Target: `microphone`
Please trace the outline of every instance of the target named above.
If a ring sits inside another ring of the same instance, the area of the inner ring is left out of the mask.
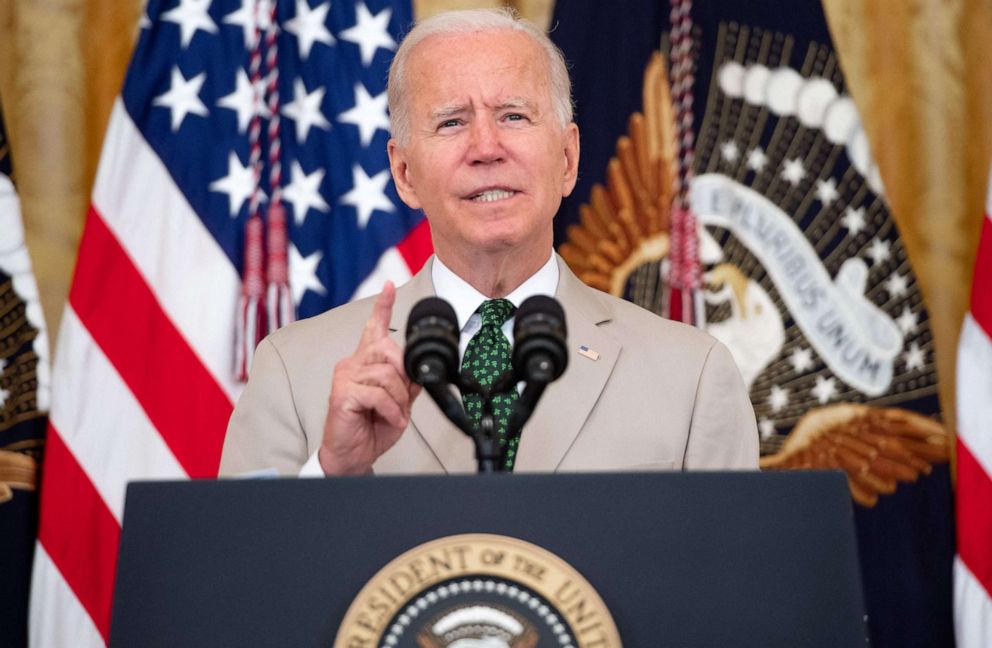
[[[512,362],[519,381],[546,384],[552,382],[562,375],[568,363],[568,356],[566,343],[567,329],[563,310],[559,302],[552,297],[541,295],[535,295],[525,300],[516,311],[514,326],[514,345]]]
[[[459,350],[459,331],[456,314],[449,303],[439,297],[428,297],[418,302],[410,312],[406,332],[406,347],[404,351],[404,367],[409,378],[414,382],[422,385],[447,418],[461,430],[475,439],[476,433],[462,406],[461,400],[450,389],[451,382],[458,382]]]
[[[515,343],[512,360],[517,380],[525,382],[525,386],[519,398],[514,404],[507,426],[509,434],[517,434],[529,419],[548,384],[561,376],[567,366],[568,358],[566,341],[567,329],[564,313],[560,303],[552,297],[536,295],[525,300],[517,310],[514,323],[514,335]]]
[[[449,384],[458,373],[459,357],[459,332],[456,315],[450,304],[438,297],[428,297],[418,302],[411,311],[408,320],[406,332],[406,347],[404,353],[404,367],[411,380],[424,386]]]

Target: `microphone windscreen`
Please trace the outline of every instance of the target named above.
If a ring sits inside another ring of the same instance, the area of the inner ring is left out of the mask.
[[[436,296],[422,299],[413,307],[408,318],[406,333],[408,338],[412,330],[420,322],[426,318],[437,318],[451,324],[454,330],[458,331],[457,317],[452,306],[446,301]]]
[[[526,326],[529,320],[536,315],[553,322],[554,327],[560,326],[562,335],[567,336],[567,330],[564,312],[560,303],[552,297],[544,295],[534,295],[525,300],[516,311],[514,324],[515,336],[519,326]]]
[[[404,367],[410,379],[420,384],[438,384],[447,383],[457,374],[459,361],[459,333],[456,314],[450,304],[437,297],[429,297],[418,302],[413,308],[408,319],[406,334],[406,347],[404,351]]]

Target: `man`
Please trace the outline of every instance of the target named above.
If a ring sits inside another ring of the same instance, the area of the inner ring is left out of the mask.
[[[469,472],[475,468],[473,445],[404,374],[401,344],[410,307],[424,297],[436,294],[453,303],[461,328],[461,353],[473,355],[473,337],[488,330],[493,344],[508,344],[497,333],[512,333],[512,309],[533,294],[552,294],[564,305],[569,331],[569,366],[562,378],[549,387],[519,439],[503,439],[515,471],[640,470],[746,468],[757,467],[757,432],[753,412],[739,374],[727,349],[701,331],[662,319],[638,307],[584,286],[553,252],[552,220],[562,199],[575,187],[579,153],[578,130],[572,121],[569,79],[561,54],[542,32],[508,12],[481,10],[443,14],[417,25],[401,44],[390,71],[388,93],[394,137],[388,146],[392,174],[400,197],[412,208],[422,208],[430,224],[435,254],[422,271],[399,290],[387,283],[379,297],[350,304],[278,331],[259,344],[248,385],[231,419],[221,464],[222,475],[274,468],[282,474],[340,475],[374,473]],[[510,319],[487,323],[485,301],[503,299],[490,304]]]

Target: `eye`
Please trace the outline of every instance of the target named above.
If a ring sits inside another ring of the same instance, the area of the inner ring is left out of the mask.
[[[527,118],[523,114],[517,113],[510,113],[504,116],[504,121],[523,121]]]
[[[438,126],[438,130],[449,128],[453,128],[457,126],[461,123],[459,119],[451,118],[453,119],[448,119],[440,122]]]

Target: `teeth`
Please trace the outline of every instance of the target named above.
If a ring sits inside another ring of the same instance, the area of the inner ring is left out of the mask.
[[[488,190],[477,195],[472,198],[473,201],[482,202],[491,202],[508,198],[514,195],[515,191],[501,190],[497,189],[495,190]]]

